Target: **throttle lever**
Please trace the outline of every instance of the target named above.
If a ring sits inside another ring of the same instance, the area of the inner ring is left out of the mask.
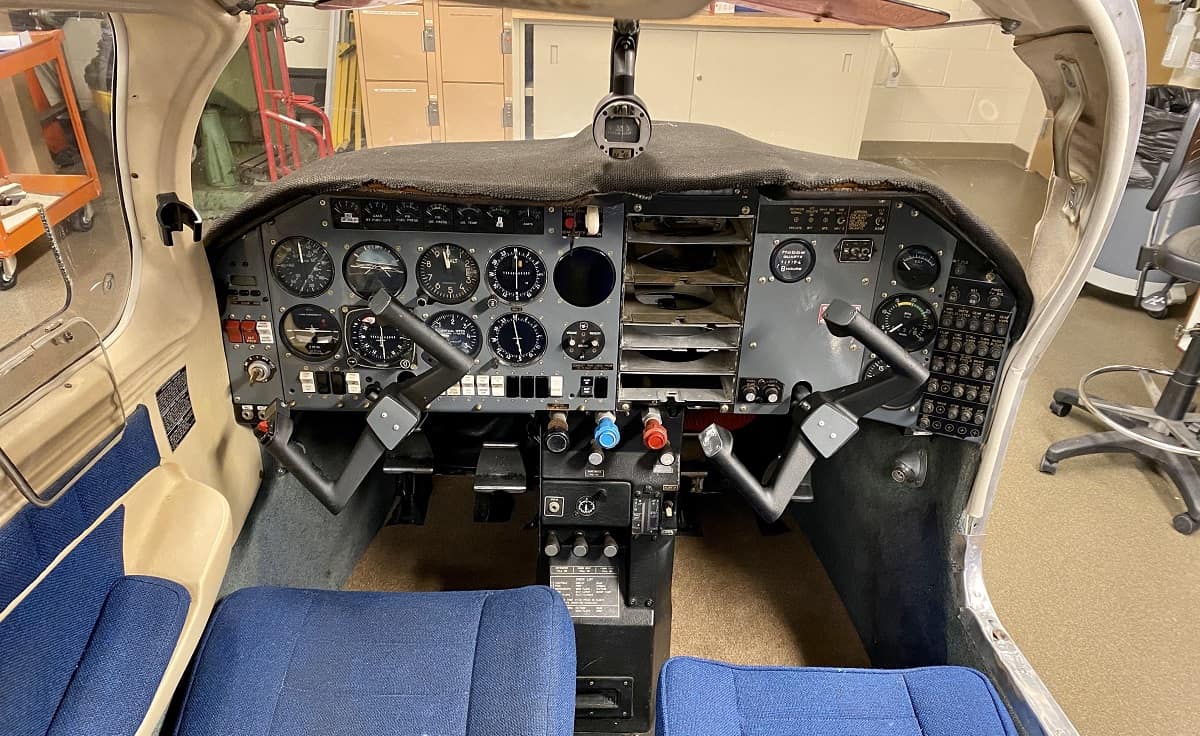
[[[713,423],[699,437],[702,451],[720,469],[763,519],[773,522],[780,518],[818,457],[832,458],[858,431],[861,417],[918,390],[928,381],[929,371],[857,309],[842,300],[835,300],[825,309],[824,320],[827,330],[836,337],[853,337],[892,367],[892,373],[860,381],[834,390],[811,394],[799,383],[793,391],[791,415],[797,430],[781,463],[774,484],[764,487],[733,454],[733,435],[727,430]]]

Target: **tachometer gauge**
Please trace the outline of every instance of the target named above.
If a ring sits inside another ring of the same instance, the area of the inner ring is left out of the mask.
[[[494,254],[487,264],[487,282],[489,287],[496,296],[505,301],[516,303],[529,302],[536,298],[545,286],[547,278],[547,269],[541,258],[532,250],[523,246],[514,245],[502,248]]]
[[[415,352],[415,343],[395,327],[385,324],[371,311],[367,309],[352,310],[346,317],[346,330],[349,349],[366,362],[374,366],[410,368],[413,363]]]
[[[306,298],[313,297],[328,290],[334,279],[334,264],[326,248],[316,241],[306,237],[293,237],[282,240],[271,253],[271,266],[274,276],[283,287],[292,294]]]
[[[417,280],[427,295],[439,302],[452,305],[466,301],[474,294],[480,283],[480,269],[478,264],[466,249],[455,244],[441,243],[430,247],[419,257],[417,265]]]
[[[924,246],[916,245],[903,249],[896,258],[894,270],[897,281],[908,289],[927,289],[936,283],[941,273],[941,263],[936,253]]]
[[[488,333],[488,343],[497,358],[508,365],[527,365],[536,361],[545,353],[547,342],[547,334],[541,323],[535,318],[525,313],[508,313],[496,319]]]
[[[457,349],[473,358],[479,354],[482,344],[482,334],[480,329],[473,319],[466,315],[455,311],[444,311],[431,316],[427,322],[432,329],[448,341]],[[425,362],[432,362],[427,357]]]
[[[937,329],[936,315],[931,305],[919,297],[901,294],[890,298],[883,302],[876,311],[874,321],[886,334],[907,350],[911,352],[920,350],[928,346],[934,339]]]
[[[407,282],[407,267],[394,249],[380,242],[369,241],[356,245],[347,256],[343,268],[346,281],[353,292],[364,299],[369,299],[382,288],[393,296],[399,296]]]
[[[341,346],[342,336],[340,326],[332,313],[318,306],[305,304],[294,307],[286,312],[281,321],[281,332],[285,342],[291,352],[301,357],[322,360],[332,357]]]

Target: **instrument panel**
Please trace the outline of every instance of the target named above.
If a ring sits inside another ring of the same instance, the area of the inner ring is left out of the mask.
[[[853,340],[833,337],[823,326],[824,309],[836,298],[855,305],[932,371],[926,390],[871,415],[880,421],[977,442],[986,432],[989,403],[1007,353],[1017,304],[991,261],[921,199],[888,193],[807,195],[801,199],[772,198],[756,190],[730,190],[619,199],[574,206],[429,201],[373,194],[308,197],[213,251],[214,275],[224,310],[224,332],[235,410],[242,422],[254,422],[277,398],[300,410],[361,410],[392,380],[427,370],[433,359],[365,307],[370,295],[385,289],[474,361],[475,371],[430,406],[434,412],[529,412],[543,409],[601,411],[637,404],[674,401],[739,414],[787,414],[792,388],[800,383],[816,391],[838,388],[889,369]]]

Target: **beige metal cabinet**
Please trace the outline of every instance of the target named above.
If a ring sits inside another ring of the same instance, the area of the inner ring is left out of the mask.
[[[359,11],[357,27],[358,41],[361,47],[360,65],[367,80],[391,80],[426,81],[428,76],[427,66],[425,32],[425,10],[421,4],[384,7],[380,9]]]
[[[442,80],[447,82],[504,83],[504,52],[506,43],[503,10],[496,8],[449,4],[442,2],[438,10],[438,30]]]
[[[372,147],[417,143],[428,143],[434,141],[434,128],[429,124],[429,85],[424,82],[385,81],[380,82],[369,81],[365,84],[369,142]]]
[[[505,103],[505,93],[503,84],[488,84],[443,82],[440,105],[443,118],[442,123],[447,141],[486,141],[503,140],[508,132],[504,113]]]
[[[572,135],[591,125],[596,105],[609,88],[609,60],[611,29],[602,25],[538,24],[534,30],[534,138],[545,138]],[[697,41],[697,31],[647,28],[642,31],[638,63],[637,90],[657,120],[689,120],[691,112],[692,63]]]
[[[857,159],[861,145],[873,73],[880,47],[872,33],[799,31],[788,33],[730,31],[700,32],[695,57],[695,73],[690,120],[723,126],[767,142],[798,149]]]

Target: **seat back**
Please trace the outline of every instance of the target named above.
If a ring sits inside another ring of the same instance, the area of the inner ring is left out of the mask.
[[[43,736],[47,734],[131,734],[140,726],[178,636],[190,600],[185,588],[158,578],[126,577],[123,552],[126,510],[116,502],[161,461],[146,408],[140,407],[130,418],[124,435],[56,504],[44,510],[27,505],[0,528],[0,721],[0,732],[10,736]]]
[[[1200,124],[1200,100],[1196,100],[1191,106],[1172,157],[1160,174],[1158,182],[1147,204],[1147,209],[1155,213],[1167,202],[1186,196],[1200,193]]]

